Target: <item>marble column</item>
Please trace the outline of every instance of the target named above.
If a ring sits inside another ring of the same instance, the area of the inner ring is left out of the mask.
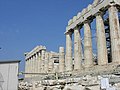
[[[29,73],[29,59],[27,59],[27,73]],[[29,77],[29,74],[27,74],[27,77]]]
[[[42,54],[41,59],[42,59],[41,64],[41,72],[44,73],[44,67],[45,55],[45,50],[42,50]]]
[[[33,56],[31,56],[31,73],[33,73]]]
[[[97,12],[96,19],[96,26],[97,40],[97,52],[98,56],[97,54],[98,58],[98,65],[104,65],[108,63],[107,49],[106,42],[105,30],[103,16],[102,18],[102,14],[100,11],[98,14]]]
[[[54,62],[52,53],[49,53],[49,71],[50,73],[53,72]]]
[[[65,70],[65,58],[64,47],[59,47],[59,72],[64,72]]]
[[[26,59],[25,68],[25,73],[27,73],[28,73],[28,59]],[[27,79],[28,75],[26,74],[25,76]]]
[[[34,54],[32,57],[32,74],[33,72],[32,76],[34,77]]]
[[[30,59],[30,74],[32,71],[32,62],[31,57],[29,57]],[[30,76],[31,78],[31,73]]]
[[[81,42],[80,29],[79,31],[80,28],[79,27],[75,27],[74,32],[74,70],[79,70],[80,69],[82,64],[81,65],[82,59],[82,51],[81,48],[82,50]]]
[[[38,55],[38,71],[40,74],[41,70],[41,52],[39,50]]]
[[[29,77],[31,77],[30,72],[31,74],[31,58],[29,56]]]
[[[111,5],[108,10],[109,12],[109,19],[110,31],[111,45],[112,60],[112,62],[120,64],[120,27],[119,22],[118,11],[116,7],[116,6]]]
[[[68,32],[67,34],[66,32],[66,56],[65,61],[66,67],[66,71],[72,71],[73,70],[73,66],[72,55],[72,32]]]
[[[35,73],[37,73],[38,69],[37,71],[38,67],[37,69],[38,65],[38,54],[36,52],[35,57]]]
[[[27,64],[28,62],[27,69],[28,67],[27,73],[29,73],[29,72],[30,68],[30,59],[28,58]],[[29,74],[28,74],[28,78],[29,76]]]
[[[36,63],[37,61],[36,65],[37,63],[36,68],[36,72],[39,73],[39,67],[38,69],[39,65],[39,56],[37,51],[36,55],[37,53],[37,58],[35,59],[37,59]]]
[[[93,62],[92,53],[92,40],[91,33],[90,22],[86,20],[84,23],[84,59],[85,67],[89,67],[93,66]]]
[[[48,69],[49,63],[48,65],[49,60],[48,62],[49,58],[49,53],[47,52],[46,51],[45,55],[44,68],[45,73],[48,73]]]
[[[34,54],[34,73],[36,73],[36,54]]]
[[[35,73],[35,55],[33,55],[33,73]]]
[[[28,62],[26,58],[25,69],[26,74],[27,72],[27,70]]]
[[[34,72],[32,70],[33,66],[32,68],[33,63],[32,60],[32,56],[30,56],[30,60],[31,64],[30,69],[30,73]],[[30,77],[32,77],[32,74],[30,74]]]

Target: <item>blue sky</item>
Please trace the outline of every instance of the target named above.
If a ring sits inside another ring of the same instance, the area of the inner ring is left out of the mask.
[[[48,51],[54,51],[58,52],[59,45],[60,46],[64,46],[65,48],[65,37],[64,33],[67,25],[68,20],[72,18],[75,15],[84,8],[88,6],[88,4],[93,2],[93,0],[0,0],[0,47],[2,48],[0,51],[0,60],[22,60],[20,67],[21,70],[23,70],[24,66],[24,53],[31,50],[36,46],[38,45],[42,45],[46,46]]]

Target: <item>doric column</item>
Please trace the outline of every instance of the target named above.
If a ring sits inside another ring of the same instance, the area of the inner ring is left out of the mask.
[[[34,56],[33,55],[31,56],[32,62],[32,70],[31,68],[32,72],[33,73],[34,73]],[[32,78],[34,75],[34,74],[32,74]]]
[[[34,73],[36,73],[36,53],[34,56]]]
[[[27,68],[28,67],[27,73],[28,72],[29,74],[30,70],[30,60],[29,57],[27,62],[28,62]],[[28,78],[30,76],[28,73]]]
[[[32,73],[32,57],[30,55],[30,73]]]
[[[36,70],[38,74],[39,72],[39,53],[37,51],[37,65]]]
[[[31,67],[32,69],[32,62],[31,57],[29,57],[30,59],[30,69],[29,73],[31,73],[32,72]],[[30,74],[30,76],[31,76],[31,75]]]
[[[66,56],[65,61],[66,67],[66,71],[72,71],[73,70],[73,66],[72,55],[72,32],[68,32],[67,34],[66,32]]]
[[[35,73],[39,72],[38,71],[38,67],[37,69],[38,65],[38,54],[36,52],[35,57]]]
[[[53,72],[54,62],[52,53],[49,53],[49,72]]]
[[[33,73],[35,73],[35,55],[33,55]]]
[[[96,30],[97,36],[97,52],[98,56],[97,54],[98,58],[98,65],[104,65],[108,63],[107,49],[106,42],[105,30],[104,23],[102,15],[102,13],[97,13],[96,18],[96,28],[97,32]]]
[[[26,58],[25,67],[25,73],[27,73],[28,73],[28,60]],[[26,74],[25,76],[27,79],[28,75]]]
[[[93,62],[92,53],[92,43],[91,30],[89,21],[85,21],[84,24],[84,59],[85,67],[88,67],[93,66]]]
[[[44,73],[44,67],[45,55],[45,50],[42,50],[42,54],[41,59],[42,59],[41,64],[41,72]]]
[[[65,58],[64,47],[59,47],[59,72],[64,72],[65,70]]]
[[[79,70],[81,68],[82,56],[82,51],[81,48],[82,50],[81,44],[81,40],[80,33],[79,29],[81,28],[77,27],[74,29],[74,68],[75,70]]]
[[[38,55],[38,71],[40,74],[41,70],[41,52],[39,50]]]
[[[118,15],[118,11],[116,7],[116,6],[111,5],[108,10],[109,10],[109,19],[110,31],[111,45],[112,60],[114,63],[120,63],[120,28]]]
[[[45,63],[44,68],[45,73],[49,72],[48,71],[48,69],[49,63],[48,65],[49,59],[49,53],[47,51],[45,54],[45,58],[44,65]]]
[[[31,58],[29,56],[29,72],[30,74],[31,72]],[[32,76],[29,74],[29,78],[30,77]]]
[[[27,70],[28,62],[26,58],[25,69],[26,74],[27,72]]]
[[[31,73],[33,73],[33,56],[31,56]]]

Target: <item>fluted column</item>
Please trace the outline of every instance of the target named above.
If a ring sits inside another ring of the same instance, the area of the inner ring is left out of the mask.
[[[30,74],[32,71],[32,60],[30,56]],[[30,76],[31,78],[31,73]]]
[[[30,72],[31,74],[32,72],[32,55],[30,58],[31,63]]]
[[[72,71],[73,70],[73,66],[72,55],[72,32],[68,32],[67,34],[66,32],[66,56],[65,61],[66,67],[66,71]]]
[[[40,74],[41,70],[41,52],[39,50],[38,55],[38,71]]]
[[[116,63],[120,63],[120,28],[118,15],[118,11],[116,7],[116,6],[111,5],[108,10],[109,10],[109,19],[110,31],[111,45],[112,60],[112,62]]]
[[[33,60],[33,56],[31,56],[31,73],[35,72],[33,70],[33,65],[34,67],[33,63],[34,65]]]
[[[33,55],[33,73],[35,73],[35,55]]]
[[[39,67],[38,69],[39,65],[39,55],[37,51],[36,55],[37,53],[37,57],[36,60],[37,58],[37,62],[36,65],[37,63],[36,68],[36,72],[39,73]]]
[[[49,59],[49,53],[47,51],[45,54],[45,58],[44,65],[45,63],[44,68],[45,73],[49,72],[48,71],[48,69],[49,63],[48,65]]]
[[[64,47],[59,47],[59,72],[64,72],[65,70],[65,58]]]
[[[25,67],[25,73],[27,73],[28,73],[28,60],[26,58]],[[25,76],[27,79],[28,75],[26,74]]]
[[[36,52],[35,57],[35,73],[37,73],[38,69],[37,71],[38,67],[37,69],[38,65],[38,54]]]
[[[53,72],[54,62],[52,53],[49,53],[49,72]]]
[[[27,72],[29,73],[30,71],[30,59],[28,57],[28,66],[27,64],[28,69]],[[28,73],[28,77],[30,77],[30,75]]]
[[[34,73],[36,73],[36,54],[34,54]]]
[[[45,55],[45,50],[42,50],[42,54],[41,59],[42,59],[41,64],[41,72],[44,73],[44,67]]]
[[[26,74],[27,73],[27,69],[28,63],[27,65],[27,60],[26,58],[25,69]]]
[[[96,28],[97,32],[96,30],[97,36],[97,52],[98,56],[97,54],[98,58],[98,65],[104,65],[108,63],[107,49],[106,42],[105,30],[104,23],[102,15],[102,13],[97,13],[96,18]]]
[[[31,58],[29,56],[29,73],[31,73]],[[29,77],[31,77],[31,74],[29,74]]]
[[[91,33],[90,22],[89,21],[85,21],[84,24],[84,59],[85,67],[89,67],[93,66],[93,62],[92,53],[92,40]]]
[[[79,29],[81,28],[77,27],[74,29],[74,68],[75,70],[79,70],[81,68],[82,56],[82,51],[81,48],[82,50],[81,43],[80,30]]]

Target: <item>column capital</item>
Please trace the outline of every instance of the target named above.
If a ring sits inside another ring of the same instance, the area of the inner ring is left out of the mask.
[[[40,50],[38,53],[38,56],[42,55],[41,54]]]
[[[109,7],[115,6],[116,8],[116,6],[115,2],[111,2],[109,5]]]
[[[75,25],[77,26],[73,29],[76,30],[77,30],[81,28],[79,25]]]
[[[36,52],[35,56],[36,58],[38,54]]]
[[[100,16],[98,15],[103,16],[104,14],[104,12],[102,11],[98,11],[95,15],[96,16]]]
[[[83,22],[84,24],[89,23],[90,25],[90,20],[88,19],[87,19]]]
[[[72,35],[74,33],[72,31],[68,31],[67,33],[66,31],[66,35]]]

